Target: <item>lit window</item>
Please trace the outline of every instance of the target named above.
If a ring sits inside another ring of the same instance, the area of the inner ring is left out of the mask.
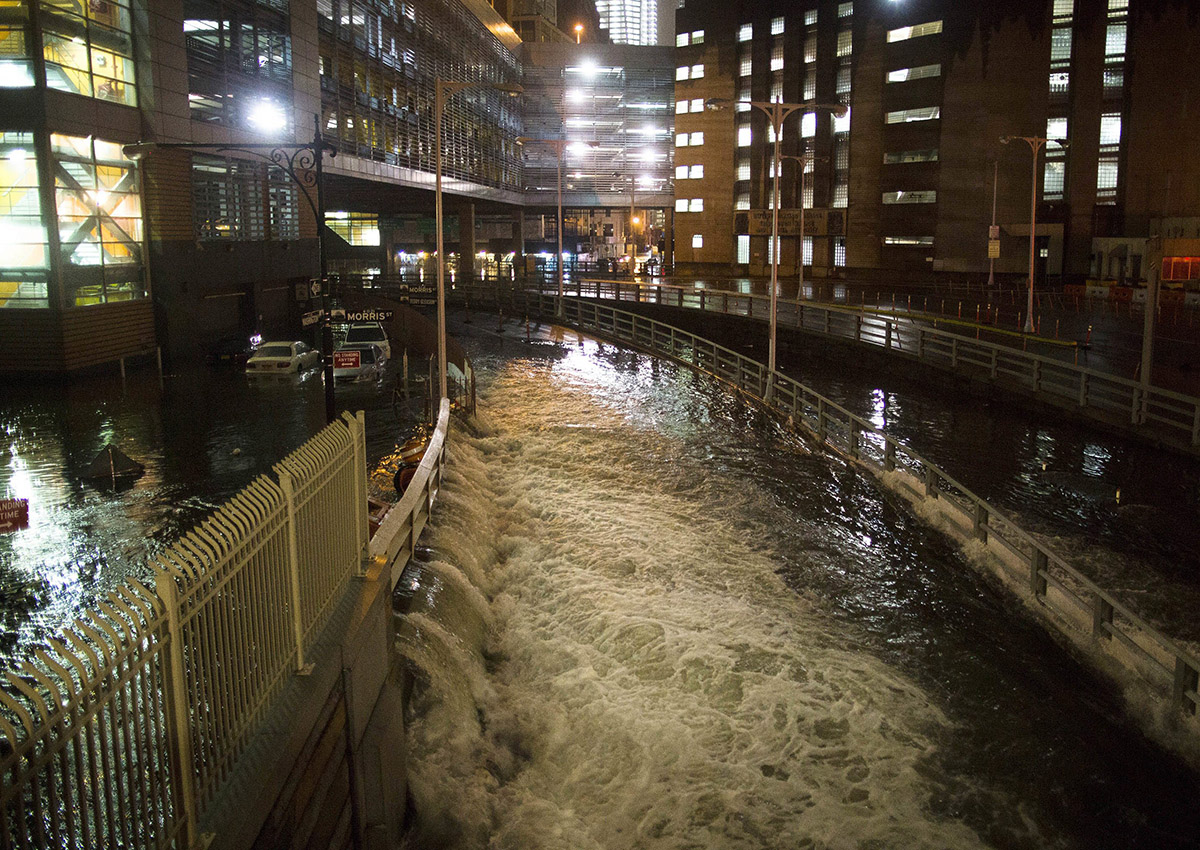
[[[781,71],[784,67],[784,47],[782,39],[776,39],[776,43],[772,46],[772,52],[770,60],[770,71]]]
[[[835,267],[845,267],[847,262],[846,242],[844,238],[839,238],[834,240],[834,263]]]
[[[691,33],[691,41],[693,45],[702,44],[704,41],[705,35],[704,30],[698,30]]]
[[[853,48],[853,40],[852,31],[848,30],[838,32],[837,47],[837,56],[842,57],[851,56]]]
[[[676,114],[686,114],[688,111],[688,100],[680,100],[676,102]]]
[[[702,64],[691,65],[690,74],[691,79],[699,79],[704,77],[704,65]]]
[[[680,198],[675,200],[675,212],[687,212],[688,208],[688,200],[684,198]]]
[[[688,46],[689,42],[689,35],[686,33],[681,33],[676,35],[676,47],[683,47]]]
[[[887,83],[896,83],[940,76],[941,72],[941,64],[926,65],[894,70],[889,72],[887,78]]]
[[[916,190],[914,191],[900,191],[886,192],[882,194],[882,203],[887,205],[900,204],[919,204],[936,203],[936,190]]]
[[[816,114],[811,112],[802,114],[801,123],[801,136],[804,138],[814,138],[816,131]]]
[[[1110,113],[1101,115],[1100,145],[1118,145],[1121,140],[1121,115],[1118,113]]]
[[[887,124],[904,123],[940,119],[940,107],[924,107],[919,108],[895,111],[887,113],[886,120]]]
[[[1063,117],[1054,117],[1047,120],[1046,138],[1051,139],[1062,139],[1066,138],[1067,132],[1067,118]]]
[[[737,133],[737,147],[746,147],[752,145],[752,137],[751,128],[748,126],[743,126],[738,128]]]
[[[738,42],[747,42],[752,40],[753,36],[753,28],[752,24],[744,24],[739,27],[738,38]]]
[[[838,18],[847,17],[853,14],[853,2],[841,2],[838,7]]]
[[[1126,24],[1110,24],[1107,28],[1106,35],[1105,56],[1109,58],[1118,57],[1124,57],[1126,50],[1126,45],[1127,31]]]
[[[689,200],[688,209],[689,212],[702,212],[704,207],[703,198],[693,198]]]
[[[785,31],[785,21],[784,17],[780,16],[772,18],[771,23],[771,35],[782,35]]]
[[[688,66],[677,66],[676,73],[675,81],[679,81],[688,79]]]
[[[704,243],[703,236],[702,234],[693,234],[691,244],[693,248],[702,248]]]
[[[737,234],[737,257],[736,262],[743,264],[749,263],[750,259],[750,236],[747,234]]]
[[[690,111],[693,113],[699,113],[704,111],[704,98],[695,98],[690,101]]]
[[[751,179],[751,168],[749,158],[740,158],[737,165],[735,179],[738,181],[747,181]]]
[[[691,146],[699,146],[704,144],[704,133],[700,131],[690,133],[689,142]]]
[[[687,179],[688,175],[688,166],[684,165],[677,165],[675,171],[675,175],[676,179]]]
[[[749,51],[747,51],[740,57],[739,64],[739,76],[746,77],[750,76],[752,73],[753,64],[752,57]]]
[[[692,179],[696,179],[703,178],[704,174],[704,166],[700,164],[690,166],[687,176]]]
[[[689,133],[677,133],[675,139],[676,147],[683,147],[688,146]]]
[[[735,201],[735,210],[750,210],[750,197],[749,192],[742,192],[737,194]]]
[[[818,9],[810,9],[805,12],[805,26],[813,26],[817,24],[818,20]]]
[[[890,43],[930,35],[942,33],[942,20],[929,22],[890,30],[887,34],[887,42]]]

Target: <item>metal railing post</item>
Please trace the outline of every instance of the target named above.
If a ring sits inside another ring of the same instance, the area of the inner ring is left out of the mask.
[[[861,427],[857,421],[851,418],[849,422],[849,430],[848,434],[849,446],[849,453],[852,458],[857,459],[860,457],[860,439]]]
[[[1094,637],[1111,640],[1112,635],[1109,627],[1113,624],[1114,609],[1112,604],[1100,595],[1096,595],[1093,601],[1093,615],[1092,632]]]
[[[304,629],[300,587],[298,541],[295,511],[295,497],[293,479],[290,473],[280,470],[278,474],[279,484],[284,496],[286,511],[286,525],[288,544],[288,569],[290,584],[290,594],[296,671],[302,675],[311,672],[312,666],[305,664],[303,641]]]
[[[180,846],[192,847],[196,840],[196,790],[194,760],[183,654],[183,634],[179,606],[178,590],[173,576],[165,572],[157,574],[155,586],[157,594],[164,604],[168,633],[168,643],[166,655],[167,667],[164,678],[165,721],[167,726],[167,739],[172,755],[170,767],[178,812],[182,813],[183,822],[180,834]]]
[[[1089,375],[1086,373],[1081,373],[1080,377],[1079,398],[1079,407],[1087,407],[1089,402]]]
[[[973,533],[976,539],[985,544],[988,542],[988,530],[989,514],[987,506],[980,502],[976,502],[973,519]]]
[[[888,472],[893,472],[896,468],[896,444],[885,436],[884,469]]]
[[[1046,552],[1039,548],[1034,548],[1030,561],[1030,589],[1036,598],[1046,595],[1047,587],[1046,573],[1048,566],[1048,558]]]
[[[1187,696],[1195,693],[1200,689],[1200,670],[1190,666],[1183,658],[1176,655],[1172,689],[1175,703],[1184,714],[1193,715],[1197,712],[1196,702]]]
[[[925,495],[927,498],[936,499],[939,497],[938,481],[938,476],[936,471],[930,464],[924,464],[924,479]]]

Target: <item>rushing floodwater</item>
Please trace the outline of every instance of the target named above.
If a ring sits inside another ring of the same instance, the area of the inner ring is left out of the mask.
[[[923,527],[866,478],[818,454],[691,372],[593,342],[539,347],[477,337],[481,418],[452,436],[451,464],[428,550],[402,581],[396,645],[416,675],[409,724],[415,846],[511,850],[618,848],[1177,848],[1198,846],[1200,788],[1194,775],[1151,743],[1123,716],[1120,695],[1064,652],[1007,594],[979,576],[945,539]]]

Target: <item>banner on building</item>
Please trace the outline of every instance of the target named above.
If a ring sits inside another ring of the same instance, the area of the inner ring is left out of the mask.
[[[811,237],[834,236],[841,236],[845,234],[845,209],[815,208],[804,210],[804,235]],[[758,209],[738,212],[735,217],[735,228],[737,233],[761,236],[770,236],[772,232],[772,210]],[[782,207],[779,211],[779,235],[796,237],[800,232],[801,210]]]

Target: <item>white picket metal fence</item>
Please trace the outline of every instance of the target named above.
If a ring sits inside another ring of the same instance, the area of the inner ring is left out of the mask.
[[[782,373],[769,374],[765,365],[684,330],[595,302],[568,299],[564,306],[564,320],[584,330],[667,357],[718,378],[759,401],[780,417],[902,492],[914,502],[937,510],[962,540],[975,540],[989,548],[1015,585],[1054,615],[1052,621],[1071,630],[1074,637],[1084,633],[1095,639],[1089,643],[1140,676],[1169,706],[1195,722],[1200,708],[1200,659],[1144,621],[1130,608],[1074,568],[1064,557],[1018,526],[1016,522],[879,427]],[[554,316],[557,297],[530,293],[521,305],[532,315]]]
[[[274,467],[275,477],[261,476],[157,559],[153,590],[136,581],[120,588],[18,668],[7,673],[0,695],[0,848],[192,848],[197,842],[197,822],[272,707],[289,677],[306,669],[305,658],[351,578],[362,569],[368,538],[364,422],[362,413],[334,422]]]

